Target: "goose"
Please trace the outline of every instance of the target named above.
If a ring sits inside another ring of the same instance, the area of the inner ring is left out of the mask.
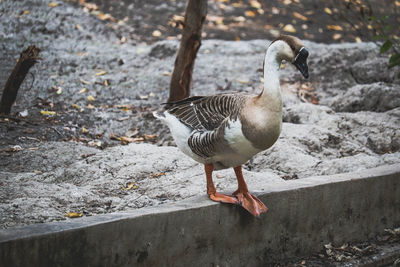
[[[282,125],[282,101],[279,74],[282,61],[291,62],[306,79],[309,75],[307,62],[308,52],[301,41],[296,36],[282,35],[271,42],[266,52],[263,66],[264,86],[260,94],[256,95],[240,93],[230,93],[207,96],[194,96],[178,101],[168,103],[168,108],[163,112],[153,112],[154,116],[159,119],[169,127],[172,136],[178,148],[185,154],[200,163],[204,164],[207,186],[207,193],[210,199],[214,201],[239,205],[256,217],[268,210],[262,201],[250,193],[247,186],[242,173],[242,165],[258,153],[271,147],[277,140],[280,134]],[[230,195],[217,192],[213,182],[212,171],[233,167],[238,183],[238,189]]]

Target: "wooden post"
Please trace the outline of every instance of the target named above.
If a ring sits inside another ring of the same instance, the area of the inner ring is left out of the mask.
[[[4,88],[0,104],[0,114],[8,115],[11,111],[11,107],[15,101],[17,96],[18,91],[22,83],[30,68],[37,62],[38,56],[40,49],[32,45],[22,52],[18,61],[8,79]]]
[[[207,0],[189,0],[186,9],[184,21],[182,38],[175,62],[174,69],[171,79],[170,86],[170,94],[168,102],[171,102],[183,99],[190,96],[190,88],[192,84],[192,74],[196,56],[201,44],[201,39],[202,27],[207,14]]]

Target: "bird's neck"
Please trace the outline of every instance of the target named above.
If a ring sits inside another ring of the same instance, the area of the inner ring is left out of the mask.
[[[280,66],[282,61],[279,55],[279,46],[274,43],[268,48],[264,61],[264,87],[262,93],[257,97],[261,105],[266,105],[271,108],[278,111],[282,109],[282,99],[280,85]]]

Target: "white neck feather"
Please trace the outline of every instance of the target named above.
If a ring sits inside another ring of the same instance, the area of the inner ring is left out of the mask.
[[[281,53],[283,48],[286,44],[282,41],[277,41],[268,47],[264,62],[264,87],[263,91],[260,96],[262,100],[266,102],[270,106],[274,108],[282,108],[282,99],[280,85],[280,66],[282,61],[281,57]]]

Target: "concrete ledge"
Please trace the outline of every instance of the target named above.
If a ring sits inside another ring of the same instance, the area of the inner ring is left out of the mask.
[[[132,211],[128,213],[116,213],[83,218],[64,222],[57,222],[0,230],[0,266],[217,266],[262,266],[266,264],[319,251],[323,244],[361,241],[373,237],[385,228],[400,226],[400,165],[391,165],[354,173],[315,177],[272,184],[265,188],[263,194],[258,196],[269,207],[269,211],[258,219],[252,217],[239,207],[214,203],[203,197],[197,197],[178,203]]]

